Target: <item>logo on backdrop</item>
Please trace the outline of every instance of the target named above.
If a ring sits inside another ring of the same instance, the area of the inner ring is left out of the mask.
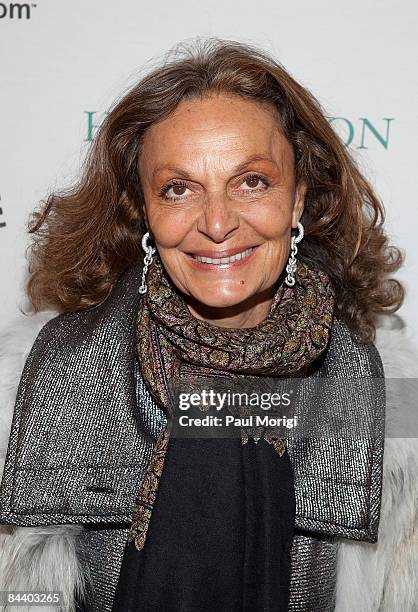
[[[382,118],[378,121],[370,119],[366,117],[359,117],[356,122],[345,117],[326,117],[345,144],[357,149],[367,149],[378,143],[385,149],[388,149],[389,145],[391,123],[395,118]]]
[[[31,19],[33,11],[38,5],[34,3],[25,3],[9,2],[11,3],[0,2],[0,19],[21,20],[27,20]]]
[[[390,142],[390,131],[391,123],[395,118],[372,119],[365,117],[360,117],[356,120],[345,117],[327,117],[328,120],[338,134],[345,145],[357,149],[372,149],[376,147],[382,147],[387,150]],[[107,113],[99,113],[95,111],[84,111],[86,121],[85,124],[85,137],[84,142],[92,142],[96,132]]]

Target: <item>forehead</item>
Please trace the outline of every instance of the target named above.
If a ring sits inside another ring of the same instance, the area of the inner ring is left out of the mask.
[[[232,157],[240,158],[244,155],[269,154],[278,156],[291,155],[292,150],[281,129],[279,114],[273,106],[267,103],[245,99],[237,95],[218,94],[202,99],[183,100],[171,115],[149,127],[144,136],[140,164],[148,167],[158,165],[165,161],[192,160],[196,162],[200,159]]]

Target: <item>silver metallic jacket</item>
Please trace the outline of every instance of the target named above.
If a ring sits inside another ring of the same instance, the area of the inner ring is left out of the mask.
[[[83,579],[90,610],[97,612],[110,611],[132,513],[135,495],[150,459],[154,442],[166,422],[165,415],[149,395],[140,374],[135,344],[135,329],[138,307],[141,266],[140,261],[126,270],[105,302],[88,310],[56,316],[43,325],[27,357],[17,392],[0,490],[0,524],[8,526],[2,535],[8,557],[0,561],[0,588],[22,585],[21,574],[16,581],[17,554],[13,556],[13,537],[24,539],[34,526],[40,535],[44,525],[48,536],[65,525],[65,537],[59,543],[73,547],[78,565],[61,589],[64,593],[63,611],[73,610],[75,595],[68,592]],[[294,467],[297,515],[292,553],[291,612],[328,612],[336,609],[337,553],[343,540],[373,544],[377,541],[381,505],[384,439],[378,435],[372,438],[301,438],[289,441],[288,450]],[[335,379],[335,390],[344,379],[363,378],[374,380],[383,377],[382,362],[374,345],[358,345],[343,322],[335,320],[330,345],[313,376]],[[385,391],[376,393],[363,393],[351,409],[371,420],[379,433],[385,416]],[[339,404],[331,393],[329,399],[333,414],[343,419],[348,407]],[[32,575],[32,583],[41,588],[52,588],[54,580]],[[365,611],[387,609],[364,607]]]

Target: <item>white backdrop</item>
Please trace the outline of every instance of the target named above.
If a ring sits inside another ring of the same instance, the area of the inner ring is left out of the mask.
[[[276,0],[234,0],[224,3],[214,0],[164,2],[160,0],[151,2],[98,0],[64,2],[57,0],[39,0],[16,7],[15,2],[0,2],[0,48],[2,89],[0,99],[0,221],[1,327],[9,325],[19,306],[25,306],[23,287],[26,266],[25,249],[28,243],[26,228],[29,213],[50,191],[68,184],[74,178],[94,132],[89,124],[98,124],[114,98],[122,93],[159,60],[166,51],[178,42],[196,37],[217,36],[259,45],[279,59],[295,78],[312,91],[325,107],[328,117],[354,154],[361,168],[377,189],[387,209],[387,228],[393,242],[406,252],[406,264],[397,277],[405,283],[407,292],[406,302],[399,312],[418,345],[418,191],[417,152],[418,132],[417,26],[418,8],[412,0],[401,2],[365,0],[340,3],[329,0],[280,2]]]

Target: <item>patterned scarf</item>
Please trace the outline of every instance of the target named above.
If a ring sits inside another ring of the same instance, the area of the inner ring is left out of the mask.
[[[156,498],[171,430],[170,418],[174,417],[175,409],[173,388],[179,379],[181,363],[185,362],[199,367],[200,371],[212,376],[222,371],[234,376],[250,375],[255,376],[276,376],[292,375],[311,363],[324,351],[328,343],[334,308],[334,295],[328,276],[323,272],[312,268],[302,261],[298,262],[295,285],[289,289],[283,281],[275,291],[268,316],[260,323],[254,327],[242,329],[219,327],[194,317],[170,279],[158,255],[149,269],[147,281],[148,291],[140,304],[137,323],[137,347],[141,371],[150,394],[163,409],[168,417],[168,425],[157,438],[150,463],[136,497],[132,523],[127,542],[134,540],[136,548],[140,550],[144,547],[147,530]],[[264,436],[281,457],[285,450],[285,440],[276,436],[267,430]],[[248,433],[241,436],[242,445],[248,441]]]

